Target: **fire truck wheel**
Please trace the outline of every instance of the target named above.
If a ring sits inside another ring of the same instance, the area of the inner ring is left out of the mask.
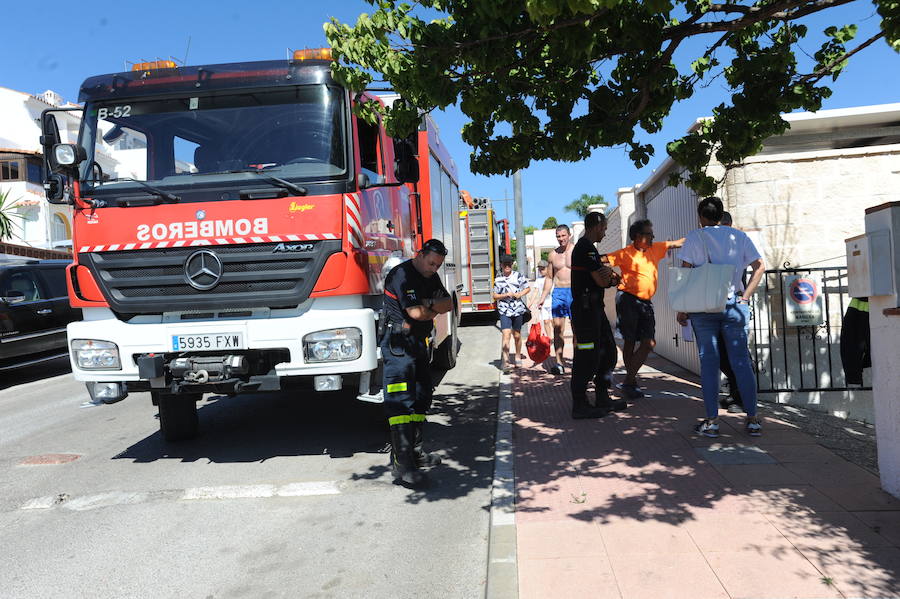
[[[201,394],[169,394],[154,391],[152,393],[159,409],[159,417],[160,431],[165,441],[178,441],[191,439],[197,436],[198,428],[198,419],[196,403],[202,396]]]

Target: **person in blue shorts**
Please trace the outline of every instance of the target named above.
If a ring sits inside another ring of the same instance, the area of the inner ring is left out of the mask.
[[[572,293],[571,288],[571,271],[567,264],[570,260],[571,254],[574,247],[571,242],[571,234],[568,225],[559,225],[556,229],[556,238],[559,244],[548,256],[548,266],[545,273],[545,284],[538,305],[542,304],[550,294],[552,303],[551,310],[553,321],[553,339],[556,358],[556,365],[550,370],[555,374],[564,374],[566,368],[563,360],[564,340],[564,333],[567,319],[571,318]]]

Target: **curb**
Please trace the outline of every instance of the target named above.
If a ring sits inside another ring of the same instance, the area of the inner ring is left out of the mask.
[[[511,408],[511,382],[510,375],[501,373],[499,379],[499,392],[497,414],[497,426],[495,439],[494,476],[492,484],[486,589],[485,599],[518,599],[517,553],[516,542],[514,458],[512,436],[514,417]]]

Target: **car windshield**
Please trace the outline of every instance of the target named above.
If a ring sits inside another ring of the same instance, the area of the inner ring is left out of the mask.
[[[81,175],[92,193],[135,191],[144,189],[136,181],[149,183],[158,188],[178,189],[188,186],[221,186],[246,185],[259,170],[286,180],[316,181],[334,180],[347,175],[343,90],[322,84],[303,86],[179,97],[175,98],[94,102],[87,106],[81,142],[88,154]]]

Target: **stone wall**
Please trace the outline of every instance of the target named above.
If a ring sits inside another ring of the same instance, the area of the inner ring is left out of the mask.
[[[726,209],[730,211],[738,229],[759,229],[767,268],[779,268],[786,263],[796,266],[838,264],[845,263],[845,239],[864,232],[864,208],[900,199],[900,146],[883,146],[874,148],[820,151],[815,153],[785,154],[748,159],[744,164],[729,171],[723,193]]]

